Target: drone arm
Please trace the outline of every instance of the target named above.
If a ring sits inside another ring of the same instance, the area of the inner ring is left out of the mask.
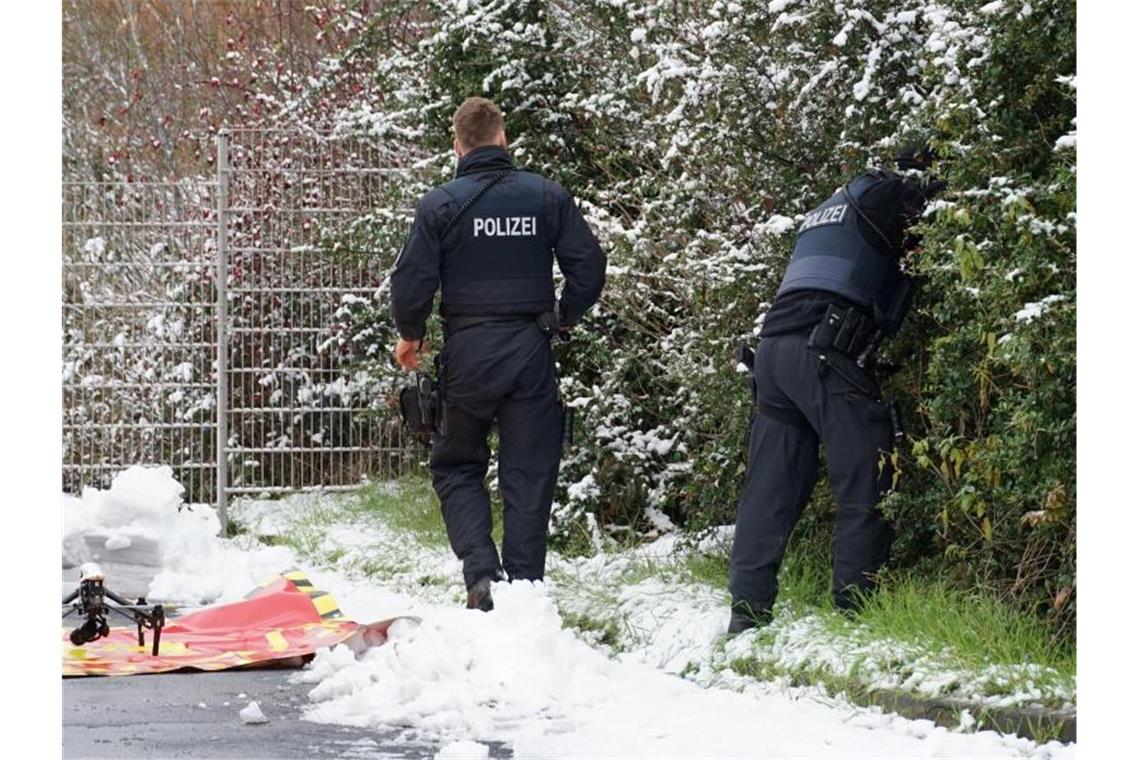
[[[135,603],[131,602],[109,589],[105,588],[104,593],[109,599],[118,604],[124,606],[131,606]]]

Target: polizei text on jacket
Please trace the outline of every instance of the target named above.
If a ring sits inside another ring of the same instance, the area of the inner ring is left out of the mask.
[[[485,236],[503,237],[528,236],[536,236],[537,218],[533,216],[513,216],[511,217],[474,217],[473,222],[473,231],[474,237]]]

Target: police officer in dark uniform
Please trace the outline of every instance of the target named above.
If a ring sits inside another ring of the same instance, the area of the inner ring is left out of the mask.
[[[468,608],[492,610],[491,581],[503,578],[541,580],[544,574],[547,529],[561,452],[563,416],[550,338],[576,324],[596,302],[604,285],[606,257],[570,195],[557,183],[516,168],[508,152],[503,117],[495,104],[484,98],[468,98],[453,115],[454,148],[459,160],[455,180],[431,190],[419,201],[412,229],[391,276],[392,311],[400,339],[395,353],[398,363],[408,371],[418,367],[428,317],[437,288],[441,290],[440,312],[444,322],[445,345],[437,360],[442,408],[432,444],[430,467],[451,546],[463,563]],[[498,481],[503,500],[502,560],[493,542],[491,506],[484,483],[490,455],[488,436],[497,420],[499,439]],[[552,268],[556,260],[565,280],[560,299],[556,300]]]
[[[893,528],[876,507],[878,500],[891,487],[892,471],[888,460],[896,434],[901,437],[893,407],[883,401],[872,367],[881,340],[896,333],[911,301],[911,280],[900,268],[900,258],[918,242],[906,229],[917,220],[929,199],[945,185],[935,180],[922,181],[888,171],[874,171],[857,176],[810,213],[801,224],[793,252],[777,295],[762,325],[752,371],[756,405],[744,491],[739,503],[730,572],[731,612],[728,633],[736,633],[769,621],[777,594],[777,573],[791,532],[800,517],[816,482],[819,446],[826,446],[829,481],[838,509],[834,542],[833,599],[838,608],[852,611],[858,604],[859,592],[873,588],[873,575],[889,556]],[[910,150],[899,158],[900,169],[929,168],[931,152]]]

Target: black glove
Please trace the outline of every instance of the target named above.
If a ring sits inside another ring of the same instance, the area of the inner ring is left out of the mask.
[[[919,189],[925,200],[928,202],[948,187],[948,183],[944,181],[932,176],[928,180],[921,184]]]
[[[895,158],[896,165],[899,170],[928,170],[939,157],[935,151],[927,144],[912,144],[904,147],[898,152]]]
[[[927,144],[911,144],[904,147],[896,154],[895,161],[897,168],[901,171],[913,170],[928,171],[939,157],[937,153]],[[930,176],[925,181],[915,184],[916,190],[922,195],[924,205],[947,187],[947,183],[934,176]]]

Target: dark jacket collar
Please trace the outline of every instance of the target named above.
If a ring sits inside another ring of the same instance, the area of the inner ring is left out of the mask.
[[[496,145],[481,146],[470,151],[459,160],[456,172],[456,177],[489,171],[495,171],[514,168],[513,160],[505,149]]]

